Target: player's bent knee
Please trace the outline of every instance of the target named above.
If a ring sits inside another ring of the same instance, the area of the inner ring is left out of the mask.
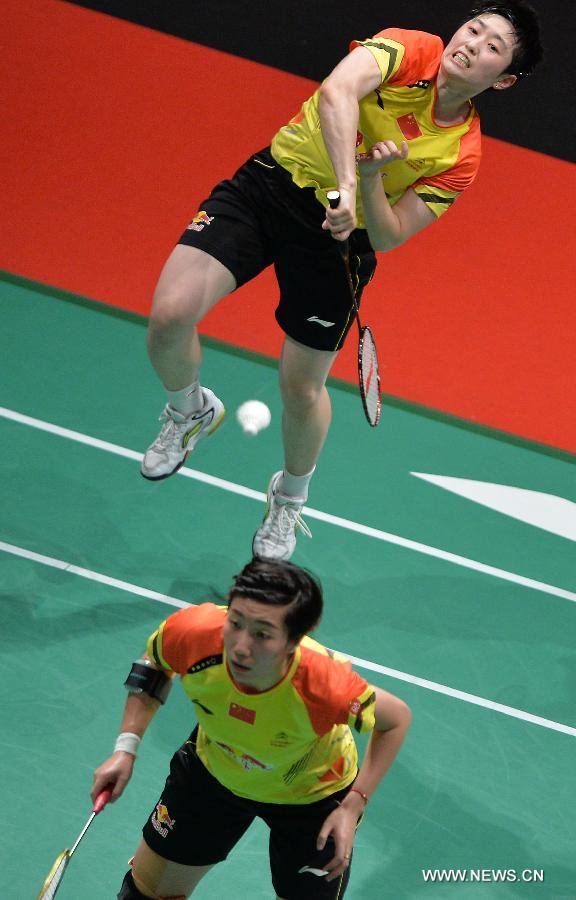
[[[149,325],[149,335],[160,338],[164,335],[186,326],[191,327],[203,317],[204,308],[201,298],[176,293],[174,294],[165,294],[160,297],[155,297]]]

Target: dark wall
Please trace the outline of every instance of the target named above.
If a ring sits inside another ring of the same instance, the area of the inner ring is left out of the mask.
[[[94,0],[85,0],[80,5],[116,16],[202,44],[320,81],[344,54],[351,38],[368,36],[387,26],[415,28],[436,33],[447,39],[466,14],[469,4],[453,0],[433,4],[426,0],[417,0],[405,5],[389,4],[368,0],[355,4],[342,0],[310,0],[296,4],[282,0],[218,0]],[[575,5],[569,0],[531,0],[541,19],[546,56],[534,75],[510,91],[484,96],[479,101],[484,133],[518,145],[571,161],[576,161],[576,103],[573,43],[576,30]]]

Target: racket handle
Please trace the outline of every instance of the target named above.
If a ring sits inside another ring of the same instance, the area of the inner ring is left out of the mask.
[[[106,806],[109,801],[113,791],[113,786],[109,786],[104,788],[97,797],[92,810],[95,815],[101,812],[104,807]]]
[[[340,199],[340,193],[336,190],[327,191],[327,197],[329,204],[332,209],[336,209],[339,205]],[[348,259],[349,247],[348,238],[344,241],[338,241],[338,248],[342,257],[348,266]]]
[[[340,200],[340,194],[338,190],[332,190],[327,193],[327,198],[331,209],[335,209],[338,207]]]

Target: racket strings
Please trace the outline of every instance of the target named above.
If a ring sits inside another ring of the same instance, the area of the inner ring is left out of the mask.
[[[380,383],[376,346],[370,328],[361,324],[357,294],[359,286],[359,275],[353,276],[350,263],[349,247],[341,247],[341,253],[345,268],[359,333],[358,356],[359,384],[360,392],[365,414],[369,424],[373,427],[377,426],[380,418],[381,406]],[[356,272],[359,272],[360,259],[356,256]]]
[[[65,851],[56,861],[52,870],[46,880],[37,900],[52,900],[55,896],[63,877],[68,861],[68,855]]]
[[[380,415],[381,402],[380,391],[380,382],[375,344],[370,329],[366,327],[363,331],[359,353],[359,363],[361,392],[367,418],[372,426],[377,425]]]

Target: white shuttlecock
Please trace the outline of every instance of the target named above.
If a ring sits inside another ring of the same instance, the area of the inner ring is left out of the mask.
[[[268,427],[271,421],[271,413],[269,407],[264,403],[258,400],[250,400],[243,403],[237,410],[236,415],[237,419],[246,434],[255,435],[264,428]]]

